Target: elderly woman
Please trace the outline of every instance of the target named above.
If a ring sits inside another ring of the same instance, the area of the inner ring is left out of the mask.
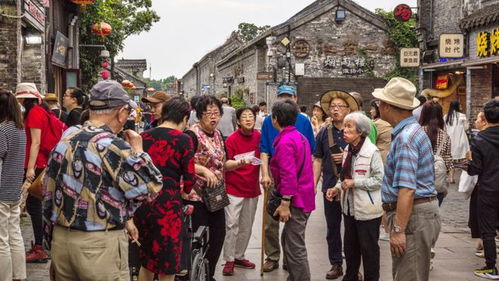
[[[209,281],[213,280],[214,273],[223,247],[225,235],[225,214],[223,208],[214,212],[210,212],[198,193],[204,188],[216,187],[223,178],[226,159],[226,154],[223,140],[221,132],[216,129],[223,113],[222,104],[215,96],[205,95],[196,100],[195,104],[196,108],[196,117],[200,120],[189,129],[194,132],[197,138],[198,146],[195,155],[195,169],[198,176],[193,187],[194,188],[186,198],[187,203],[194,206],[194,211],[192,215],[192,228],[194,232],[201,226],[209,226],[209,248],[207,252],[206,257],[209,262]]]
[[[381,218],[383,214],[381,196],[381,185],[384,173],[382,157],[377,147],[365,138],[370,134],[370,121],[363,113],[355,112],[346,116],[344,120],[344,138],[348,145],[345,150],[343,158],[343,168],[340,174],[340,180],[335,187],[327,189],[327,199],[331,201],[341,193],[342,210],[344,217],[345,232],[344,237],[344,249],[346,264],[346,272],[343,281],[355,281],[360,280],[359,268],[362,260],[366,281],[379,280],[380,254],[378,242]]]
[[[274,216],[278,216],[280,221],[285,223],[282,235],[282,243],[284,255],[284,262],[287,266],[289,274],[288,281],[310,281],[310,272],[305,241],[305,231],[307,222],[311,213],[315,208],[315,193],[310,146],[306,138],[298,132],[294,124],[299,113],[297,104],[290,100],[283,100],[275,103],[272,109],[272,124],[279,132],[273,144],[275,151],[270,163],[270,167],[277,191],[282,195],[281,205],[276,210]]]

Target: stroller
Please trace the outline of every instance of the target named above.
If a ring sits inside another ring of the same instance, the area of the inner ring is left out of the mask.
[[[185,229],[184,234],[180,265],[181,270],[177,275],[175,279],[177,281],[205,281],[209,280],[209,270],[208,261],[205,256],[209,246],[209,234],[207,226],[200,226],[195,233],[193,233],[191,217],[194,207],[191,205],[185,205],[183,209],[184,213],[183,225]],[[138,280],[138,276],[141,264],[139,258],[139,248],[136,243],[129,243],[129,266],[132,281]],[[155,281],[159,280],[156,275],[153,280]]]

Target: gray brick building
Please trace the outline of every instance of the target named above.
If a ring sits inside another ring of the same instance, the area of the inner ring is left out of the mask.
[[[262,100],[272,103],[275,97],[275,90],[279,83],[289,83],[297,86],[299,103],[309,106],[317,101],[324,92],[335,89],[360,92],[368,101],[373,88],[385,86],[383,76],[395,68],[395,49],[389,39],[385,23],[380,17],[350,0],[317,0],[290,18],[285,22],[272,28],[251,41],[243,44],[237,39],[229,39],[226,43],[197,62],[182,79],[183,90],[190,96],[197,94],[210,93],[215,94],[226,93],[230,96],[236,89],[242,89],[246,103],[255,104]]]

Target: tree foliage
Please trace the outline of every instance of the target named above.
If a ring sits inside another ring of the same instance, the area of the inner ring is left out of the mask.
[[[159,17],[156,12],[151,9],[152,5],[152,0],[96,0],[93,4],[89,5],[81,12],[80,35],[80,44],[103,44],[110,53],[112,59],[124,48],[124,42],[127,37],[149,30],[155,22],[159,21]],[[80,50],[80,66],[82,73],[83,88],[87,90],[91,88],[97,81],[98,73],[102,60],[99,49],[82,47]],[[113,30],[111,34],[105,38],[93,34],[91,30],[92,25],[104,21],[112,26]]]
[[[239,37],[241,39],[245,42],[246,42],[250,41],[255,38],[269,29],[270,29],[270,25],[260,26],[261,27],[254,25],[256,24],[242,22],[238,26],[238,30],[234,31]]]
[[[416,31],[416,23],[415,18],[405,22],[401,22],[395,19],[393,12],[388,12],[381,9],[376,9],[376,13],[384,19],[389,29],[389,36],[396,48],[396,59],[397,67],[391,72],[383,77],[388,80],[394,77],[403,77],[411,81],[416,85],[418,84],[417,68],[405,68],[400,67],[400,48],[418,48],[418,41]]]
[[[144,79],[146,83],[147,81],[148,86],[153,88],[156,90],[167,90],[171,88],[172,88],[173,84],[177,79],[176,77],[172,75],[164,79],[158,79],[160,80],[146,78]]]

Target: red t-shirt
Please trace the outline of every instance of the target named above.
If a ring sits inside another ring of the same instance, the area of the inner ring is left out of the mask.
[[[27,168],[29,160],[31,143],[32,143],[31,136],[30,128],[36,128],[41,130],[43,136],[43,131],[47,129],[48,123],[48,118],[47,113],[43,107],[39,106],[34,106],[30,111],[25,121],[25,128],[27,139],[26,149],[25,164],[25,168]],[[49,156],[39,152],[36,160],[35,169],[40,169],[44,168],[47,164]],[[43,142],[43,139],[40,140]]]
[[[228,194],[239,197],[246,198],[250,198],[258,196],[261,194],[259,184],[259,174],[260,166],[256,166],[249,164],[227,173],[225,175],[226,187]],[[227,154],[227,159],[233,160],[236,155],[244,153],[253,152],[254,150],[255,157],[260,158],[260,152],[259,146],[260,138],[260,132],[254,129],[252,135],[244,135],[240,128],[227,138],[225,143]]]

